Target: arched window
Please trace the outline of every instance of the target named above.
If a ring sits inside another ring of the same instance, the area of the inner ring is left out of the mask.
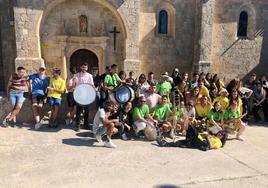
[[[248,13],[246,11],[242,11],[240,14],[238,26],[238,30],[237,35],[239,37],[245,37],[247,36],[248,28]]]
[[[159,18],[158,33],[161,34],[168,34],[168,15],[167,11],[163,10],[162,9],[159,13]]]

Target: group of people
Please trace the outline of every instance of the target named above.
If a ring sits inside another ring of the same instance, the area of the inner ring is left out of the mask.
[[[33,113],[35,120],[35,129],[38,130],[42,124],[40,112],[46,100],[51,107],[49,127],[53,128],[57,127],[58,114],[63,94],[67,93],[68,111],[65,120],[67,125],[73,126],[76,131],[80,131],[81,117],[83,118],[83,129],[92,129],[98,142],[104,142],[104,147],[116,148],[116,145],[112,142],[112,138],[121,138],[125,140],[144,136],[149,140],[156,140],[160,147],[190,147],[204,150],[222,148],[225,143],[228,135],[235,135],[236,139],[243,141],[242,135],[246,127],[244,122],[249,120],[252,114],[256,121],[262,120],[258,111],[262,110],[264,115],[264,121],[268,122],[268,102],[267,97],[268,81],[264,75],[258,80],[253,73],[244,85],[241,80],[235,79],[226,84],[216,75],[201,73],[194,73],[191,80],[187,72],[181,73],[176,67],[171,76],[166,72],[162,74],[160,80],[155,79],[153,71],[147,75],[141,74],[137,79],[133,70],[127,75],[123,70],[118,73],[118,67],[114,64],[110,67],[106,67],[106,71],[103,75],[90,74],[86,63],[82,63],[78,72],[72,69],[69,77],[65,80],[60,77],[61,73],[60,69],[53,69],[52,76],[49,80],[45,73],[46,68],[42,66],[37,73],[27,75],[24,67],[18,67],[17,72],[11,75],[7,92],[13,108],[3,122],[4,127],[16,123],[16,117],[23,105],[26,90],[31,100]],[[98,109],[93,122],[93,127],[90,127],[89,120],[90,105],[81,105],[76,102],[73,95],[75,88],[81,84],[88,84],[96,89]],[[131,88],[134,92],[127,102],[122,104],[116,100],[116,92],[121,86]],[[185,140],[176,141],[179,134],[185,136]],[[169,136],[174,142],[166,142]]]

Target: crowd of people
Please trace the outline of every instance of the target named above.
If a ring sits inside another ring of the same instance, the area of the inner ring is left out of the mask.
[[[153,72],[149,72],[147,76],[143,73],[136,78],[135,74],[132,70],[128,75],[123,70],[118,73],[118,67],[114,64],[110,67],[106,67],[106,72],[100,76],[94,71],[90,75],[87,63],[83,63],[78,72],[71,68],[69,77],[65,80],[61,78],[61,69],[54,69],[50,78],[46,77],[46,68],[42,65],[37,73],[27,75],[24,67],[18,67],[16,73],[11,75],[7,90],[9,100],[13,108],[3,121],[3,126],[16,125],[16,118],[26,98],[30,99],[32,103],[32,109],[35,122],[34,128],[38,130],[42,125],[40,114],[45,102],[51,106],[49,128],[58,128],[58,114],[62,101],[62,97],[65,92],[68,105],[68,111],[65,119],[66,125],[73,127],[75,131],[80,131],[81,127],[85,129],[92,129],[97,141],[103,142],[105,147],[116,148],[116,145],[112,142],[112,138],[120,138],[126,140],[145,136],[148,140],[156,140],[160,147],[189,147],[203,150],[216,149],[223,147],[229,135],[234,135],[237,140],[244,141],[242,135],[246,128],[246,122],[250,120],[261,121],[260,109],[263,113],[263,121],[268,122],[268,102],[267,98],[268,80],[264,74],[258,80],[256,74],[252,74],[249,79],[243,84],[242,80],[234,79],[226,84],[216,74],[194,73],[191,79],[186,71],[182,73],[176,67],[171,75],[164,71],[159,80],[156,79]],[[88,84],[95,88],[97,95],[98,110],[95,115],[92,128],[89,121],[90,105],[81,105],[76,102],[73,93],[79,84]],[[127,87],[134,91],[127,102],[122,104],[117,99],[115,95],[119,87]],[[178,136],[184,136],[185,140],[177,140]],[[168,142],[168,137],[174,141]]]

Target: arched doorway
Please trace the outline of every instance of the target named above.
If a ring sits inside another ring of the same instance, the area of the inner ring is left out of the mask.
[[[79,71],[80,69],[80,65],[83,63],[87,63],[89,68],[89,71],[92,75],[94,70],[98,75],[99,69],[99,62],[98,58],[95,53],[89,50],[85,49],[80,49],[76,51],[71,55],[70,62],[70,68],[75,68],[76,71]]]

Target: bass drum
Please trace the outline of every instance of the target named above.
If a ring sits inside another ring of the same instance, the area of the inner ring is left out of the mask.
[[[144,130],[144,134],[147,140],[150,141],[155,141],[157,137],[157,132],[156,128],[152,127],[147,125],[145,129]]]
[[[118,103],[122,104],[133,101],[135,97],[135,93],[133,89],[131,87],[127,86],[122,86],[118,88],[115,93],[115,99]]]
[[[94,102],[96,98],[96,90],[92,85],[86,84],[79,84],[75,89],[73,93],[74,99],[76,103],[82,106],[85,106],[90,104]]]

